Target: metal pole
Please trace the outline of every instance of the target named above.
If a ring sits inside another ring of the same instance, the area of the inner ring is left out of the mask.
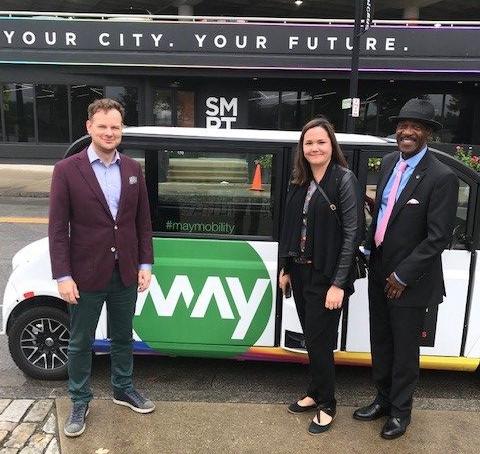
[[[359,48],[361,31],[360,33],[362,14],[362,0],[355,0],[355,19],[352,40],[352,48],[351,66],[350,79],[349,98],[352,100],[357,97],[358,91],[359,54]],[[348,112],[347,121],[347,133],[355,133],[355,119],[352,115],[352,109],[350,108]]]

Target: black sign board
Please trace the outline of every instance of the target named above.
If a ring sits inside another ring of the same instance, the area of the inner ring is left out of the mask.
[[[265,24],[234,22],[165,22],[158,21],[126,22],[103,20],[17,19],[1,18],[0,23],[0,63],[29,63],[50,64],[179,67],[291,70],[315,71],[320,70],[350,70],[352,27],[347,25],[313,25],[270,23]],[[361,70],[376,71],[394,71],[465,72],[480,73],[480,27],[371,26],[360,38]]]

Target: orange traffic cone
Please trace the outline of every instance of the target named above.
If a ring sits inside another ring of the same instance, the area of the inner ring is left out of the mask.
[[[261,177],[261,165],[257,163],[255,170],[253,179],[251,187],[248,189],[255,191],[263,191]]]

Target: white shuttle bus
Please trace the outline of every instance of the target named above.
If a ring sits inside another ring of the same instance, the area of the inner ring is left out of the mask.
[[[292,159],[299,137],[297,132],[143,127],[126,128],[120,150],[142,163],[149,193],[155,260],[150,290],[139,295],[134,320],[134,348],[137,353],[280,361],[308,362],[293,298],[283,299],[277,287],[278,267],[278,244]],[[480,364],[480,265],[477,259],[480,247],[480,175],[445,153],[435,151],[436,156],[454,170],[460,181],[455,229],[452,244],[442,255],[447,296],[442,304],[429,312],[421,332],[421,366],[427,368],[475,371]],[[43,379],[56,379],[66,377],[69,333],[68,308],[58,295],[56,282],[51,277],[48,238],[27,245],[12,258],[12,271],[3,298],[3,330],[8,335],[10,352],[18,367],[30,376]],[[335,356],[337,364],[366,365],[370,363],[367,279],[356,280],[356,291],[343,311]],[[368,207],[375,195],[379,163],[383,155],[394,150],[397,145],[390,140],[368,136],[337,134],[338,140],[365,193],[367,219],[369,223]],[[108,353],[110,344],[107,318],[104,310],[98,324],[93,350],[98,353]],[[88,145],[89,137],[84,137],[70,146],[67,155],[79,152]]]

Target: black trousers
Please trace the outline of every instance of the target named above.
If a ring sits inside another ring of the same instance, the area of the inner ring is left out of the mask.
[[[402,307],[395,304],[395,300],[389,300],[384,293],[387,276],[383,272],[381,251],[377,251],[375,255],[371,257],[369,277],[369,301],[370,335],[372,355],[372,375],[377,391],[376,402],[389,409],[392,417],[410,417],[414,392],[419,376],[419,353],[420,333],[425,319],[426,307]]]
[[[311,397],[319,404],[329,404],[335,402],[335,371],[333,351],[335,347],[338,334],[338,327],[341,309],[330,310],[324,307],[327,292],[330,287],[330,283],[326,283],[310,264],[293,264],[290,273],[293,293],[297,311],[304,334],[307,351],[309,356],[311,380],[307,390],[307,396]]]

